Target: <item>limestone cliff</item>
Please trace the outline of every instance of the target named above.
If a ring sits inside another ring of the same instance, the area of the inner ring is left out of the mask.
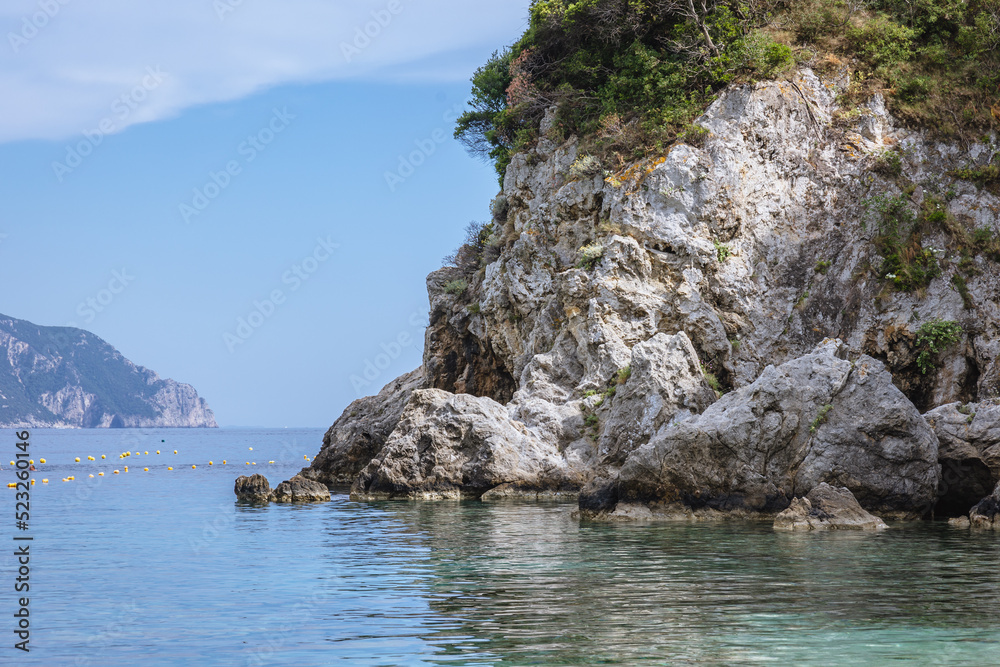
[[[341,482],[354,477],[356,495],[386,497],[490,496],[492,488],[536,494],[545,483],[562,490],[595,480],[582,502],[602,512],[624,491],[647,503],[667,502],[776,511],[824,481],[850,489],[867,510],[926,514],[945,490],[955,499],[961,476],[942,491],[938,437],[920,413],[943,405],[987,400],[1000,390],[1000,280],[995,243],[1000,236],[1000,198],[949,173],[990,162],[1000,150],[994,137],[964,146],[941,143],[897,124],[878,95],[853,110],[837,106],[847,75],[823,79],[803,68],[788,80],[730,87],[695,122],[707,131],[699,145],[677,142],[659,157],[611,169],[594,168],[576,138],[556,143],[547,114],[534,149],[514,156],[494,206],[493,234],[479,270],[445,268],[428,277],[431,317],[421,372],[350,408],[332,429],[306,477]],[[973,466],[976,488],[992,488],[1000,472],[985,464]],[[727,436],[727,425],[746,422],[745,438]],[[942,323],[950,327],[947,341],[930,335]],[[377,420],[371,433],[349,425]],[[649,477],[652,461],[671,465]],[[997,443],[976,442],[977,456]]]
[[[135,365],[107,343],[91,333],[75,328],[38,326],[28,322],[0,315],[0,349],[4,354],[4,362],[0,369],[0,427],[72,427],[95,428],[152,427],[217,427],[215,419],[207,404],[190,385],[160,378],[151,370]]]

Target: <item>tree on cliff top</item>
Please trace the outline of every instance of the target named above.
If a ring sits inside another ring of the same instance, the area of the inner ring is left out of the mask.
[[[877,91],[884,92],[897,116],[947,136],[1000,128],[1000,0],[660,0],[536,0],[531,4],[529,28],[514,45],[493,55],[474,75],[470,109],[459,118],[455,134],[474,154],[494,162],[501,179],[512,154],[531,147],[537,139],[539,121],[548,107],[558,108],[554,129],[564,137],[575,134],[589,141],[589,148],[621,164],[661,150],[678,137],[728,83],[777,77],[795,60],[818,68],[850,69],[855,83],[845,100],[850,102]]]

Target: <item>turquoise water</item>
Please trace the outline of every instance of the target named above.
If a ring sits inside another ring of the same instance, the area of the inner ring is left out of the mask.
[[[32,490],[31,653],[13,651],[14,549],[3,548],[0,565],[0,613],[4,617],[0,663],[24,665],[526,665],[535,664],[848,665],[859,664],[1000,665],[1000,534],[971,534],[934,523],[896,527],[883,533],[775,534],[765,525],[612,526],[581,524],[570,517],[572,504],[352,503],[343,494],[322,505],[249,507],[234,504],[233,479],[251,469],[266,474],[273,485],[297,471],[319,446],[322,430],[33,431],[32,456],[47,459]],[[0,538],[13,545],[13,490],[0,503]],[[6,482],[15,442],[12,431],[3,431],[0,448]],[[127,449],[151,452],[130,460],[127,475],[117,454]]]

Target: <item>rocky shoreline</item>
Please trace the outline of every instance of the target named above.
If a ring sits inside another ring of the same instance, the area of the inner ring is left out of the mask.
[[[851,84],[844,75],[822,78],[803,68],[789,81],[731,87],[695,122],[707,131],[702,144],[675,143],[663,157],[604,171],[592,171],[575,138],[557,141],[552,113],[545,117],[536,147],[514,157],[484,233],[475,263],[435,271],[427,279],[430,313],[422,367],[389,383],[378,395],[355,400],[327,432],[320,453],[297,477],[326,487],[349,484],[355,500],[578,497],[580,517],[591,520],[697,520],[740,517],[777,519],[776,527],[795,529],[882,528],[882,519],[968,518],[970,525],[995,527],[1000,466],[1000,273],[990,253],[968,254],[955,235],[1000,235],[1000,197],[952,175],[962,164],[987,163],[999,153],[995,139],[959,147],[898,126],[878,96],[852,111],[838,108],[838,94]],[[903,286],[880,268],[878,202],[887,200],[930,221],[922,233],[936,272],[919,290]],[[900,160],[898,174],[878,167],[890,151]]]

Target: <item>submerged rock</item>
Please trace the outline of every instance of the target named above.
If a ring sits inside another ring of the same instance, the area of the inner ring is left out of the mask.
[[[305,478],[300,475],[296,475],[288,480],[282,482],[274,489],[273,498],[276,502],[322,502],[331,500],[330,491],[324,484]]]
[[[555,447],[538,439],[521,423],[510,418],[505,408],[491,399],[463,394],[456,395],[438,389],[424,389],[413,392],[398,424],[380,453],[362,472],[351,488],[351,497],[362,499],[413,498],[434,499],[468,497],[479,497],[489,490],[504,484],[509,492],[512,486],[524,492],[567,489],[576,491],[583,482],[582,473],[571,468]]]
[[[235,482],[235,493],[239,502],[256,503],[267,503],[274,499],[274,495],[270,488],[268,480],[262,474],[255,474],[249,477],[245,476],[238,477]]]
[[[990,496],[983,499],[974,507],[970,510],[969,517],[972,528],[1000,530],[1000,485],[999,483]]]
[[[793,499],[790,506],[776,516],[773,526],[775,530],[792,531],[825,530],[881,530],[886,528],[886,524],[879,518],[864,510],[850,491],[843,487],[837,488],[821,482],[804,497]]]
[[[596,506],[606,513],[617,502],[655,504],[682,503],[693,508],[706,507],[724,510],[778,511],[787,507],[793,496],[807,493],[823,482],[847,487],[868,510],[920,517],[933,505],[938,487],[937,438],[914,407],[892,383],[892,379],[881,363],[865,355],[853,363],[839,357],[844,350],[839,341],[826,341],[810,354],[777,367],[768,367],[753,384],[729,393],[699,416],[669,426],[628,457],[618,476],[582,495],[580,509]]]

